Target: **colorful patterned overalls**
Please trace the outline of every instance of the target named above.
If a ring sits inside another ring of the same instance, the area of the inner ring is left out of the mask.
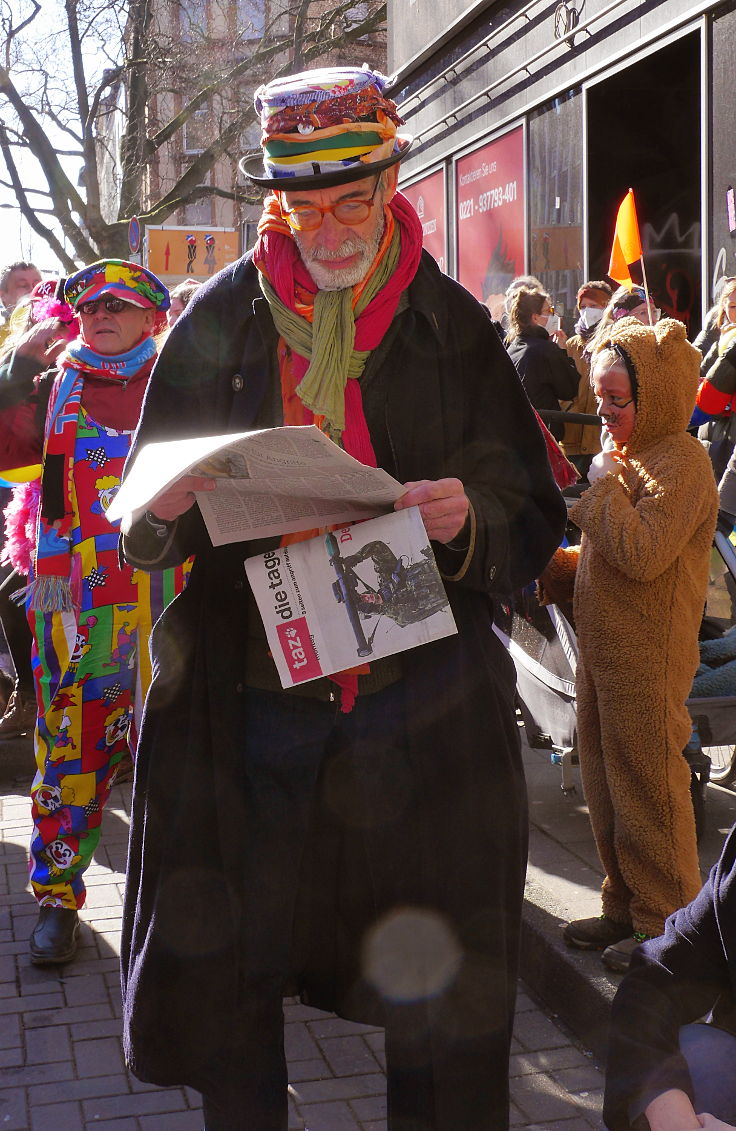
[[[151,678],[148,643],[153,623],[184,586],[188,565],[149,575],[118,561],[118,530],[109,523],[104,514],[118,489],[132,434],[98,426],[80,406],[76,437],[73,470],[72,588],[75,611],[44,613],[28,610],[34,639],[33,665],[39,714],[35,736],[37,771],[32,788],[32,811],[35,827],[31,847],[31,883],[40,904],[80,908],[86,899],[83,875],[99,842],[102,814],[119,763],[127,747],[134,751],[136,725]]]

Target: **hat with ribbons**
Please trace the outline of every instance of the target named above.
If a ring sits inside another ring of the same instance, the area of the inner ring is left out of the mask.
[[[398,133],[398,127],[404,124],[393,101],[384,95],[387,78],[364,64],[362,68],[350,67],[324,68],[280,78],[260,87],[256,92],[254,102],[262,126],[261,153],[243,156],[238,167],[257,186],[291,190],[325,188],[361,179],[376,174],[400,161],[408,152],[413,140],[410,135]]]

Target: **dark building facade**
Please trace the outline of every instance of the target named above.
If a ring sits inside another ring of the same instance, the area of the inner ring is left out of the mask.
[[[540,278],[571,325],[577,287],[586,278],[605,278],[618,205],[630,186],[635,190],[649,288],[662,310],[698,330],[718,276],[736,274],[736,115],[733,110],[733,68],[736,57],[736,3],[732,0],[580,0],[495,3],[490,0],[389,0],[389,66],[392,72],[392,93],[417,140],[402,167],[402,187],[421,213],[426,245],[448,270],[483,301],[501,293],[514,275],[529,272]]]

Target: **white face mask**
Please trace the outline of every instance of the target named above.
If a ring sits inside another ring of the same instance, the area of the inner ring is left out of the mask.
[[[591,329],[600,322],[603,316],[603,309],[598,307],[584,307],[580,313],[580,321],[583,327],[587,329]]]
[[[560,329],[560,316],[555,314],[548,316],[546,327],[547,333],[551,334]]]

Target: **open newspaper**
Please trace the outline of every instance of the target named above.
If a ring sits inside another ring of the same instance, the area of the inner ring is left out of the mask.
[[[156,498],[187,474],[217,479],[215,491],[197,493],[197,500],[213,545],[218,546],[233,542],[280,535],[372,517],[389,510],[405,489],[383,469],[366,467],[337,446],[314,425],[299,427],[282,427],[215,437],[200,437],[144,445],[106,514],[112,523],[127,514],[136,515],[151,507]]]
[[[458,632],[418,507],[389,514],[247,559],[244,565],[265,626],[269,644],[283,688],[341,671]]]

